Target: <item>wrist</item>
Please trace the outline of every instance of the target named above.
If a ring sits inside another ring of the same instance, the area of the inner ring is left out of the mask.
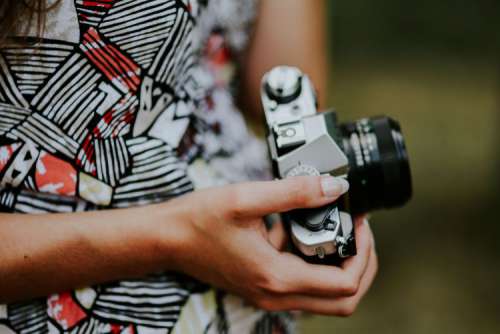
[[[183,225],[176,210],[163,203],[132,208],[104,211],[95,214],[103,215],[101,219],[90,219],[88,224],[84,225],[83,235],[88,243],[90,254],[101,261],[108,261],[116,266],[115,271],[122,277],[129,277],[167,270],[176,270],[176,264],[181,242],[178,234],[179,226]]]
[[[176,203],[167,202],[144,207],[144,216],[148,217],[147,222],[140,225],[144,236],[143,238],[149,246],[149,251],[159,262],[160,268],[176,271],[182,271],[181,265],[183,261],[182,259],[189,248],[191,238],[190,227],[190,210],[185,208],[185,205],[179,200],[172,200]]]

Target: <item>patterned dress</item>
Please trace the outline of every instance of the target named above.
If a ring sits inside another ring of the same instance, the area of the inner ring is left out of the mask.
[[[64,0],[47,15],[47,27],[42,39],[28,38],[0,50],[0,211],[30,214],[89,211],[149,204],[170,199],[198,188],[224,183],[264,177],[267,168],[265,147],[249,133],[233,101],[231,87],[235,67],[230,58],[245,47],[256,8],[254,0]],[[250,307],[241,300],[176,273],[158,273],[141,279],[127,280],[69,291],[30,301],[0,306],[0,333],[260,333],[284,333],[293,330],[286,314],[268,314]]]

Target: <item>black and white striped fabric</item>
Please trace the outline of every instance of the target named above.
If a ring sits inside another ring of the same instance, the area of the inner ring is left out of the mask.
[[[17,303],[8,305],[7,310],[7,315],[10,320],[10,325],[13,330],[19,333],[28,334],[47,333],[47,325],[48,317],[46,309],[46,301],[43,299],[39,299],[34,301]],[[31,316],[26,317],[26,313]]]
[[[96,315],[113,322],[121,322],[132,323],[148,327],[158,328],[166,328],[173,327],[177,319],[181,309],[190,293],[190,291],[184,287],[173,277],[166,275],[156,275],[145,279],[123,281],[101,287],[101,291],[95,301],[94,312]]]

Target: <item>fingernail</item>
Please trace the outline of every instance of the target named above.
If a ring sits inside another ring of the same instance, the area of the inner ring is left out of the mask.
[[[328,197],[332,197],[339,196],[343,194],[349,190],[349,184],[344,178],[327,176],[321,179],[321,185],[324,196]]]

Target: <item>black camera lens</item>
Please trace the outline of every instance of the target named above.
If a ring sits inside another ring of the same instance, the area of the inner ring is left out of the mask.
[[[350,185],[349,206],[352,213],[357,214],[365,213],[376,209],[398,207],[403,205],[410,199],[412,192],[411,176],[407,152],[399,123],[392,119],[387,117],[376,117],[362,119],[355,122],[340,124],[344,152],[349,160],[349,171],[348,178]]]

